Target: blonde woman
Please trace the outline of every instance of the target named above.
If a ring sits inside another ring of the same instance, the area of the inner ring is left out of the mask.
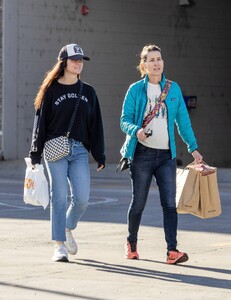
[[[160,200],[163,212],[163,219],[165,238],[167,245],[167,264],[174,264],[181,263],[188,260],[188,254],[181,252],[177,249],[177,215],[175,198],[176,196],[176,149],[174,133],[174,126],[177,125],[179,134],[186,144],[190,153],[191,153],[197,163],[202,162],[202,157],[198,151],[198,146],[191,125],[189,117],[179,85],[175,82],[167,80],[163,72],[164,66],[161,50],[157,45],[146,45],[142,50],[140,56],[140,62],[138,68],[143,79],[132,84],[126,93],[123,105],[121,119],[121,129],[127,135],[126,140],[121,150],[122,156],[128,159],[130,163],[130,170],[132,189],[132,200],[128,210],[128,233],[127,242],[125,246],[125,257],[129,259],[139,259],[138,249],[137,251],[138,232],[143,211],[145,207],[153,176],[159,189]]]

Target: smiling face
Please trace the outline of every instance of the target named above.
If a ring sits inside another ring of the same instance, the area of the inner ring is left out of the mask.
[[[163,72],[164,64],[161,54],[161,52],[157,51],[151,51],[147,53],[147,54],[145,62],[143,64],[143,69],[144,69],[146,74],[148,75],[150,80],[152,79],[158,82],[162,79],[161,78]]]
[[[80,75],[82,71],[83,67],[83,61],[82,59],[78,60],[75,60],[67,59],[67,63],[66,70],[64,70],[68,73],[75,75]]]

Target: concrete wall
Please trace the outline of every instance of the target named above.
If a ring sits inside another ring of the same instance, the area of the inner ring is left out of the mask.
[[[4,104],[3,145],[4,155],[6,159],[27,157],[30,146],[34,112],[33,107],[33,101],[44,74],[54,64],[60,48],[67,43],[77,42],[91,58],[90,62],[85,63],[82,79],[95,87],[100,100],[104,122],[108,162],[117,162],[120,156],[119,150],[124,140],[124,136],[119,127],[119,119],[124,95],[130,83],[140,79],[139,73],[135,70],[139,60],[137,56],[144,44],[155,43],[162,48],[165,64],[165,72],[168,78],[177,81],[180,85],[185,95],[197,95],[197,108],[189,112],[201,151],[206,162],[219,166],[231,166],[231,160],[229,149],[231,145],[230,106],[230,90],[229,86],[230,70],[230,57],[231,44],[229,36],[230,24],[231,2],[227,0],[212,3],[208,0],[196,1],[196,5],[189,7],[180,7],[177,0],[154,1],[150,0],[119,0],[115,1],[109,0],[87,1],[75,0],[4,0],[4,20],[3,57],[4,69],[3,88]],[[184,165],[192,160],[189,155],[183,142],[178,137],[178,158]],[[91,11],[85,17],[81,13],[81,6],[86,3]]]

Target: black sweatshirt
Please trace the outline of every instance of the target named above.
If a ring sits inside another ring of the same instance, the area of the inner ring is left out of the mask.
[[[80,84],[79,79],[76,84],[68,85],[60,84],[56,79],[47,90],[45,93],[42,105],[36,112],[34,122],[31,150],[29,154],[32,160],[32,164],[40,163],[45,142],[50,139],[61,136],[66,134],[70,121],[76,102],[80,88]],[[98,164],[105,164],[104,143],[103,125],[99,103],[96,93],[93,87],[86,83],[83,83],[83,90],[76,116],[69,138],[82,142],[89,152],[90,151],[93,157]]]

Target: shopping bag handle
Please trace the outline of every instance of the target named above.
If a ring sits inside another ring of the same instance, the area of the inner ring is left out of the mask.
[[[193,162],[187,165],[186,168],[187,169],[191,168],[197,171],[199,171],[202,176],[206,176],[212,174],[216,172],[216,168],[208,165],[205,161],[203,161],[199,164],[196,164],[194,160]]]

